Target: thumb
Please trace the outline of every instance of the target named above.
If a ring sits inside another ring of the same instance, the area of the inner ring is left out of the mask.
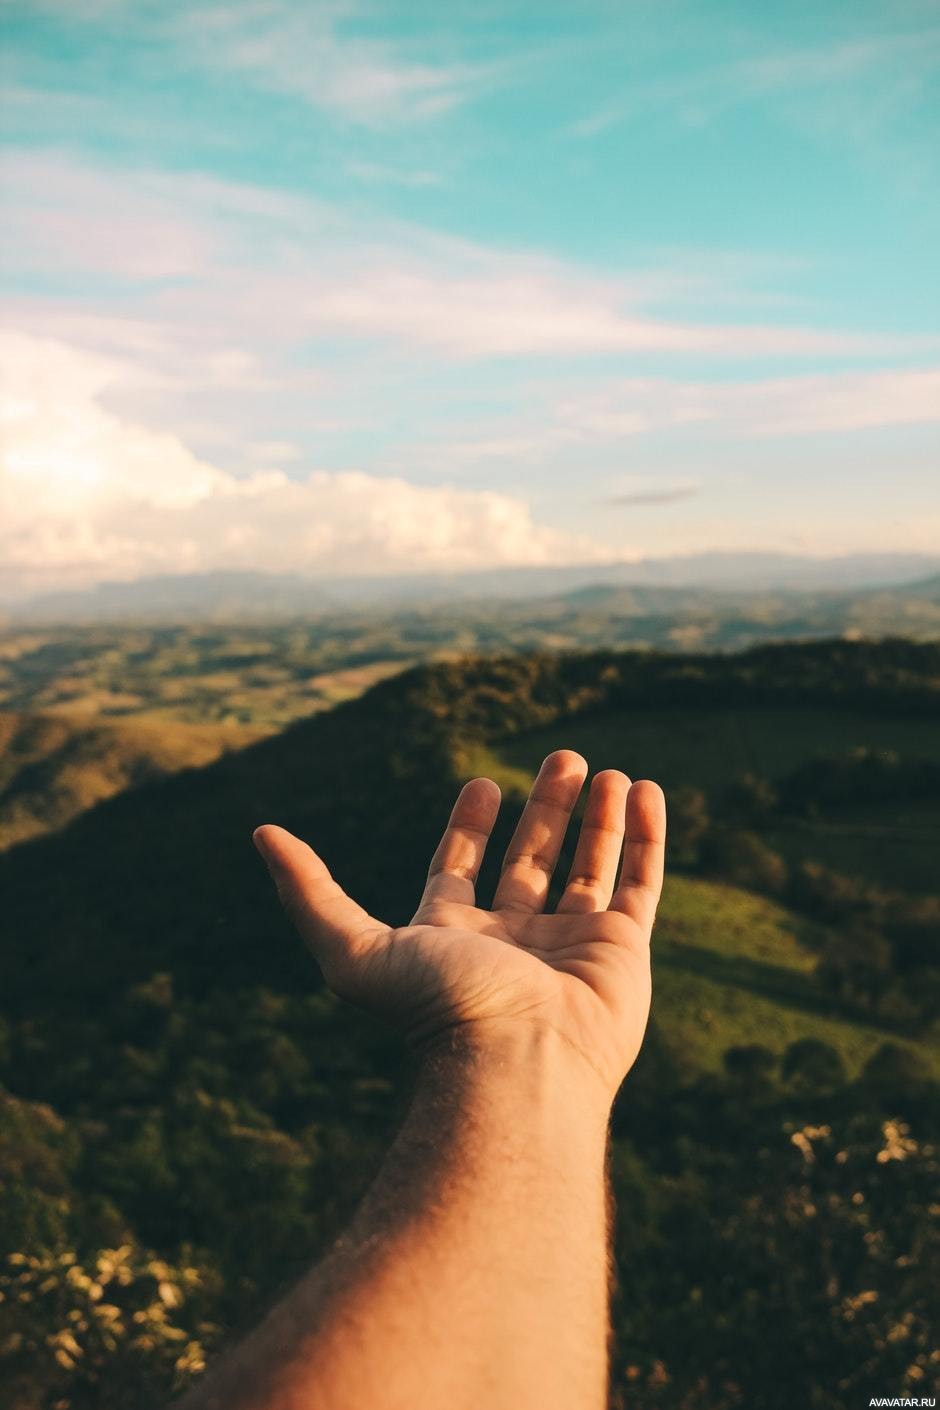
[[[254,831],[253,840],[269,871],[284,909],[301,936],[313,952],[329,983],[388,929],[350,898],[332,877],[324,862],[309,846],[282,828],[265,824]]]

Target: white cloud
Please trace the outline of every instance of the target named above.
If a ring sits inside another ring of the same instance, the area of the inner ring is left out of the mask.
[[[670,118],[694,129],[703,127],[743,104],[769,105],[777,118],[816,138],[837,139],[852,146],[854,159],[889,158],[892,165],[907,168],[913,148],[921,145],[908,134],[895,141],[894,124],[931,99],[940,62],[940,28],[929,13],[927,23],[902,29],[865,32],[856,22],[845,35],[814,46],[767,46],[741,30],[735,39],[741,54],[724,62],[647,79],[641,74],[627,74],[618,93],[567,126],[567,136],[588,140],[618,125],[637,122],[659,108],[668,108]]]
[[[875,428],[940,422],[940,367],[832,373],[732,383],[631,379],[618,382],[590,396],[565,400],[556,407],[552,420],[573,435],[615,438],[673,426],[708,423],[729,435],[771,436],[867,430]]]
[[[461,275],[442,271],[372,270],[351,284],[333,283],[309,303],[308,318],[314,327],[440,349],[454,356],[475,358],[532,355],[565,356],[649,351],[669,353],[695,352],[708,356],[774,355],[869,352],[882,340],[799,328],[685,325],[636,316],[628,309],[625,289],[534,261],[528,266],[508,258],[478,272]]]
[[[133,287],[120,290],[122,308],[172,343],[188,342],[204,350],[208,335],[226,346],[250,346],[256,359],[269,348],[288,349],[313,339],[338,337],[450,359],[631,355],[639,352],[716,358],[857,355],[909,351],[925,341],[784,325],[675,322],[650,310],[688,294],[688,275],[657,272],[639,277],[605,275],[533,252],[492,249],[393,221],[377,224],[301,196],[193,175],[113,172],[80,165],[60,156],[12,152],[3,159],[7,264],[14,271],[108,275]],[[97,314],[111,302],[98,287],[93,297]],[[64,316],[75,318],[74,298]]]
[[[621,379],[600,384],[597,390],[560,395],[532,389],[525,415],[475,424],[464,436],[444,439],[427,446],[419,455],[423,464],[431,459],[461,467],[541,465],[565,454],[616,455],[627,442],[655,432],[682,435],[687,428],[701,428],[723,441],[850,433],[886,428],[940,424],[940,366],[917,369],[888,369],[738,382],[695,382],[659,378]]]
[[[483,63],[420,57],[414,41],[394,40],[365,33],[362,22],[375,21],[375,13],[349,0],[238,0],[237,4],[163,3],[139,7],[134,30],[152,46],[174,49],[173,63],[210,72],[232,74],[259,90],[291,96],[338,119],[372,128],[427,120],[472,98],[508,72],[506,61]],[[92,26],[125,21],[126,0],[32,0],[35,8]],[[428,26],[423,27],[420,42],[422,53],[434,47]]]
[[[316,471],[294,481],[279,469],[260,469],[240,479],[195,456],[176,436],[135,425],[104,409],[100,398],[129,374],[123,365],[51,341],[6,334],[0,340],[0,581],[8,592],[164,573],[233,568],[279,571],[370,574],[598,560],[608,557],[590,539],[537,524],[523,500],[498,492],[422,486],[354,471]]]
[[[197,7],[171,19],[166,31],[182,46],[188,59],[209,68],[235,72],[259,88],[291,95],[336,117],[371,127],[427,120],[464,102],[483,86],[491,84],[497,71],[495,66],[457,62],[435,63],[411,57],[402,44],[350,32],[341,25],[351,17],[349,5],[300,5],[269,0],[264,5]]]
[[[834,84],[851,81],[873,69],[878,70],[899,59],[904,65],[909,76],[914,72],[919,75],[935,69],[940,58],[940,26],[930,26],[897,33],[876,33],[861,38],[855,37],[812,48],[788,48],[766,51],[737,64],[733,70],[745,86],[759,92],[819,86],[830,90]]]
[[[718,397],[713,414],[726,414],[732,425],[737,421],[743,430],[766,435],[823,432],[843,432],[940,422],[940,367],[918,369],[898,369],[773,380],[738,389],[723,403]]]

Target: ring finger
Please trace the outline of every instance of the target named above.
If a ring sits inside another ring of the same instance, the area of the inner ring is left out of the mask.
[[[625,829],[626,804],[630,781],[623,773],[616,770],[604,770],[593,778],[574,857],[565,890],[557,907],[558,913],[586,913],[607,909],[617,879]]]

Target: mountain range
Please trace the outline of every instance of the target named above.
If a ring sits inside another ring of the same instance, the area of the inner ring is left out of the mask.
[[[81,591],[59,591],[0,604],[0,619],[11,625],[142,620],[193,620],[248,621],[381,607],[387,609],[444,608],[462,604],[560,597],[583,590],[619,588],[646,592],[645,610],[673,611],[680,602],[673,593],[693,591],[746,598],[757,593],[850,593],[897,589],[913,592],[914,584],[940,572],[940,557],[927,555],[866,554],[825,557],[756,553],[711,553],[605,564],[502,568],[484,571],[370,577],[353,575],[326,578],[247,572],[233,572],[147,577],[125,582],[103,582]]]

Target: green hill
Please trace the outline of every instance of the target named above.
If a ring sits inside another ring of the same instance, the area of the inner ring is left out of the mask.
[[[173,721],[121,720],[103,721],[59,715],[0,712],[0,848],[60,827],[82,812],[105,799],[167,773],[204,766],[230,750],[240,748],[260,737],[261,729],[235,725],[188,725]]]
[[[799,573],[810,572],[809,582],[842,581],[840,573],[817,578],[806,560],[793,559],[784,572],[785,587],[756,587],[752,569],[735,586],[671,585],[666,582],[584,581],[584,572],[534,571],[521,577],[529,584],[525,594],[504,596],[497,583],[505,573],[469,581],[455,594],[455,583],[414,580],[415,595],[400,600],[362,579],[358,588],[376,595],[368,602],[355,591],[323,596],[323,585],[261,576],[166,579],[136,585],[107,585],[89,596],[87,617],[81,608],[82,595],[49,603],[39,615],[0,623],[0,709],[121,717],[142,714],[194,723],[231,721],[277,727],[350,698],[415,661],[438,660],[458,654],[641,648],[672,651],[741,651],[758,643],[837,638],[872,641],[890,634],[928,642],[940,640],[940,608],[935,579],[878,588],[801,587]],[[202,590],[208,594],[204,611],[197,607]]]
[[[743,774],[779,780],[803,764],[862,751],[898,752],[903,759],[940,763],[940,731],[935,713],[912,714],[902,708],[854,709],[850,703],[834,701],[814,703],[708,704],[692,709],[683,704],[594,713],[529,731],[478,748],[466,759],[469,769],[493,775],[503,786],[522,788],[547,752],[564,745],[605,760],[609,765],[656,778],[667,790],[694,784],[714,800]],[[876,807],[860,800],[811,819],[777,814],[760,820],[762,837],[789,856],[810,855],[840,870],[861,873],[884,884],[919,890],[937,889],[936,859],[940,836],[940,796],[923,799],[895,799]]]
[[[940,647],[841,643],[763,649],[735,657],[605,653],[474,658],[411,669],[353,700],[198,768],[159,777],[104,801],[53,833],[8,849],[0,858],[5,933],[0,962],[0,1150],[19,1152],[0,1194],[0,1240],[14,1253],[38,1247],[54,1259],[0,1281],[0,1333],[21,1338],[0,1368],[0,1391],[25,1376],[35,1405],[144,1405],[182,1377],[172,1339],[77,1359],[69,1370],[50,1355],[51,1318],[66,1318],[76,1295],[57,1257],[92,1265],[102,1248],[127,1248],[129,1288],[147,1289],[155,1256],[185,1285],[171,1323],[196,1344],[211,1344],[327,1243],[371,1172],[398,1114],[405,1058],[394,1038],[330,998],[278,911],[248,837],[259,821],[279,821],[315,843],[352,894],[394,923],[408,918],[457,786],[484,759],[510,790],[480,884],[488,895],[534,762],[548,742],[574,743],[597,769],[614,763],[676,784],[721,782],[721,758],[758,758],[777,774],[847,741],[926,750],[940,695]],[[886,1284],[878,1331],[848,1322],[838,1309],[874,1276],[863,1235],[875,1210],[886,1259],[912,1259],[928,1155],[882,1168],[883,1122],[899,1113],[921,1133],[938,1064],[928,1024],[904,1022],[818,982],[816,967],[841,928],[730,884],[678,872],[669,879],[654,940],[655,996],[650,1038],[614,1116],[614,1172],[624,1243],[618,1254],[630,1303],[617,1311],[616,1373],[640,1410],[698,1404],[778,1410],[799,1398],[799,1370],[791,1347],[747,1329],[746,1289],[764,1285],[764,1312],[825,1366],[834,1390],[818,1410],[838,1410],[845,1389],[902,1379],[921,1351],[886,1336],[900,1318],[921,1337],[921,1283]],[[834,1143],[811,1167],[803,1153],[808,1140]],[[796,1232],[802,1210],[820,1208],[823,1225]],[[821,1267],[822,1256],[839,1260],[838,1290]],[[709,710],[726,713],[709,752]],[[905,963],[926,964],[908,937]]]
[[[842,1010],[822,993],[811,980],[825,932],[777,903],[725,884],[675,875],[667,883],[657,922],[654,955],[655,998],[654,1016],[664,1044],[684,1077],[720,1071],[723,1055],[729,1048],[759,1043],[780,1057],[791,1043],[810,1037],[827,1042],[840,1054],[850,1075],[856,1075],[888,1037],[909,1051],[917,1051],[936,1076],[940,1077],[940,1053],[931,1041],[906,1042],[889,1025]]]

